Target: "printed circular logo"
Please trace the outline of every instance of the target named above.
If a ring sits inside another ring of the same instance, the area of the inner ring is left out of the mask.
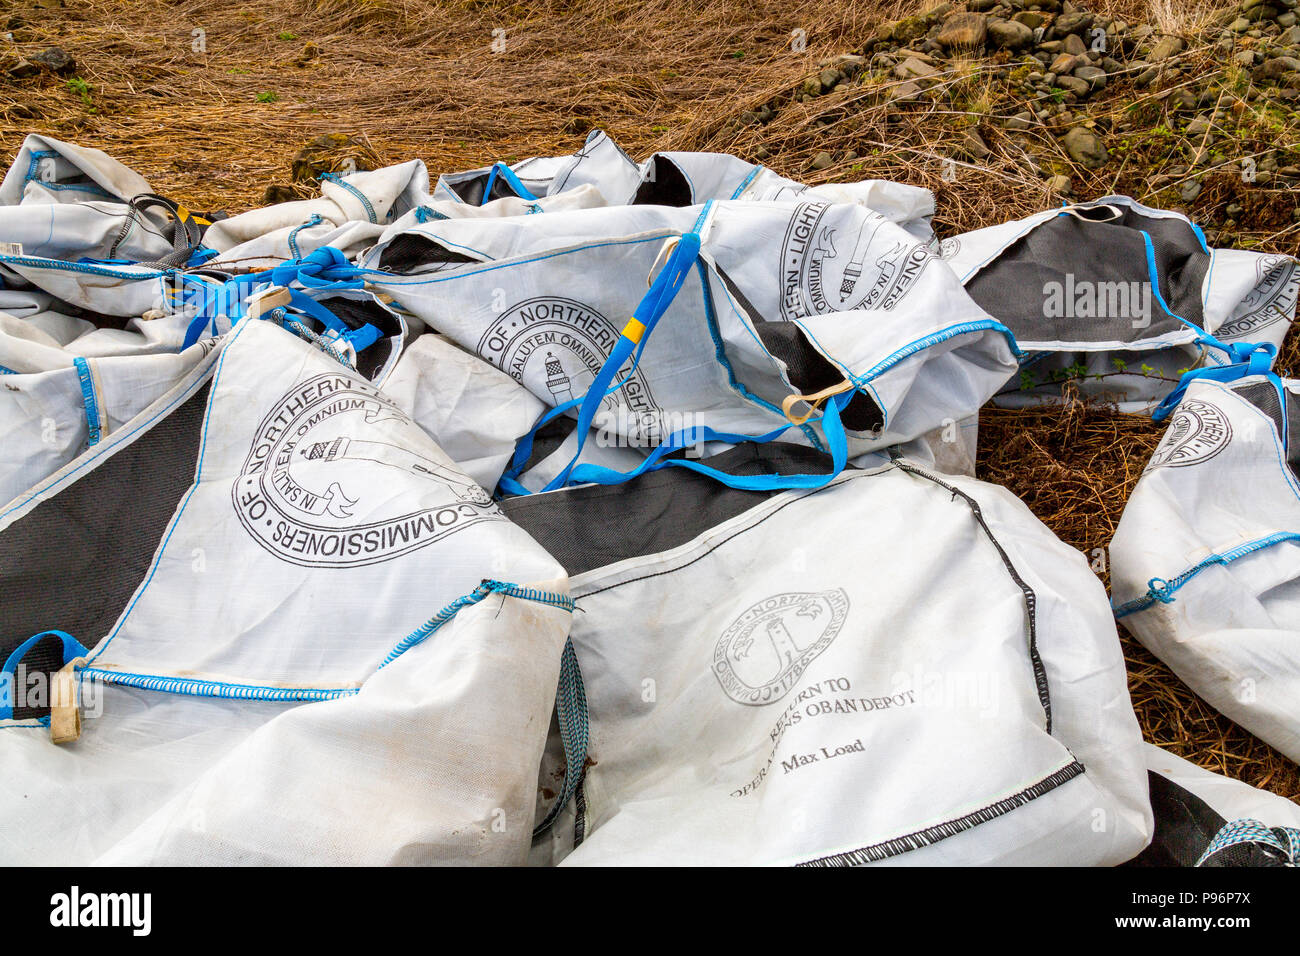
[[[775,702],[787,694],[813,660],[828,647],[841,630],[849,609],[849,598],[841,588],[820,592],[793,592],[774,595],[751,606],[729,626],[715,646],[712,669],[726,695],[740,704],[759,706]]]
[[[1300,290],[1300,273],[1293,258],[1281,255],[1265,255],[1256,260],[1256,286],[1241,300],[1232,316],[1214,332],[1221,339],[1236,339],[1285,319],[1294,313]]]
[[[866,213],[854,206],[812,200],[795,205],[781,248],[781,315],[787,321],[805,316],[857,309],[892,309],[916,282],[928,263],[936,256],[926,245],[900,239],[872,245],[877,233],[887,221],[881,215]]]
[[[550,400],[555,406],[583,396],[620,338],[620,332],[606,317],[589,306],[568,298],[548,296],[528,299],[506,309],[479,339],[477,353],[538,395],[550,394]],[[623,387],[602,401],[604,411],[617,412],[624,407],[652,439],[658,433],[660,411],[639,368],[629,376]],[[630,358],[619,376],[625,377],[632,364]]]
[[[309,378],[280,399],[260,423],[231,494],[239,521],[261,546],[281,560],[304,566],[347,567],[378,563],[429,545],[482,520],[503,520],[487,492],[457,472],[437,451],[424,431],[370,384],[341,373],[328,373]]]
[[[939,257],[944,260],[950,260],[956,256],[961,248],[961,241],[955,237],[951,237],[942,240],[939,246]]]
[[[1152,456],[1147,468],[1166,466],[1177,467],[1197,464],[1211,459],[1226,447],[1232,436],[1231,426],[1225,414],[1216,406],[1200,400],[1184,399],[1173,414],[1167,430]]]

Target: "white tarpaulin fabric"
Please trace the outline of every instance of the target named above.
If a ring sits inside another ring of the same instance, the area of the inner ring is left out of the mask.
[[[50,743],[65,708],[42,720],[25,681],[9,682],[8,717],[0,728],[0,814],[6,821],[5,859],[12,863],[269,863],[522,862],[529,846],[540,757],[554,702],[571,609],[564,572],[396,406],[365,380],[269,322],[248,322],[201,360],[204,375],[190,377],[0,514],[0,616],[5,634],[37,634],[9,668],[76,653],[83,663],[71,672],[86,714],[81,738],[70,751]]]
[[[638,163],[596,131],[576,153],[432,176],[420,160],[322,179],[319,198],[222,216],[191,212],[100,151],[30,136],[0,186],[0,803],[5,863],[1119,864],[1137,856],[1153,835],[1152,796],[1110,605],[1088,565],[1005,490],[970,479],[982,404],[1038,402],[1083,367],[1087,390],[1174,418],[1128,508],[1111,552],[1116,603],[1126,625],[1214,705],[1293,756],[1300,754],[1295,644],[1300,633],[1300,386],[1266,374],[1294,314],[1299,273],[1293,258],[1210,248],[1187,219],[1115,196],[935,243],[929,190],[881,181],[809,186],[723,153],[659,152]],[[1181,864],[1269,857],[1291,823],[1281,815],[1199,841],[1211,812],[1151,850]]]
[[[811,187],[780,176],[766,168],[726,154],[693,152],[658,152],[642,163],[635,162],[601,130],[591,131],[581,149],[569,156],[528,158],[510,166],[500,165],[440,176],[433,195],[448,204],[474,207],[500,199],[521,199],[540,203],[585,190],[595,190],[607,205],[647,204],[680,207],[700,205],[711,200],[797,200],[863,204],[903,227],[919,239],[931,237],[930,220],[935,210],[933,194],[927,189],[881,180]],[[446,205],[436,207],[450,217],[456,216]]]
[[[1016,366],[1005,329],[975,305],[926,244],[863,205],[814,202],[718,202],[699,207],[631,206],[489,221],[464,219],[395,227],[362,259],[374,288],[515,379],[550,406],[560,406],[586,393],[620,338],[620,331],[682,235],[701,236],[698,256],[654,334],[646,333],[638,359],[620,368],[628,384],[602,402],[608,428],[647,451],[688,422],[732,434],[759,435],[791,423],[780,407],[786,399],[850,381],[856,394],[843,415],[853,455],[915,438],[945,423],[970,417]],[[805,441],[821,444],[812,426],[804,426]]]
[[[1262,374],[1226,383],[1193,381],[1170,418],[1168,428],[1127,503],[1111,546],[1112,591],[1119,618],[1137,638],[1212,706],[1293,759],[1300,759],[1300,382]]]
[[[589,712],[588,770],[577,795],[533,854],[534,863],[605,864],[1116,864],[1140,852],[1152,832],[1139,730],[1128,699],[1124,666],[1104,592],[1081,556],[1059,542],[1016,500],[1000,488],[965,479],[939,479],[901,460],[866,471],[848,471],[827,488],[770,495],[718,490],[697,476],[665,471],[616,488],[590,486],[507,500],[506,512],[566,565],[576,606],[571,637]],[[742,471],[802,468],[807,448],[750,445],[722,455],[716,467]]]

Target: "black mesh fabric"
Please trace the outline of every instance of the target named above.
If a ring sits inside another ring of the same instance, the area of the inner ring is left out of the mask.
[[[1280,440],[1285,440],[1285,459],[1294,476],[1300,481],[1300,396],[1286,389],[1279,390],[1270,382],[1255,382],[1234,388],[1235,393],[1250,402],[1273,421]]]
[[[477,206],[483,205],[486,201],[490,201],[508,197],[521,198],[511,187],[506,178],[500,175],[492,177],[490,170],[475,176],[457,180],[448,181],[449,188],[459,196],[461,200],[470,205]],[[493,179],[490,194],[485,201],[483,194],[489,178]]]
[[[1210,259],[1193,228],[1182,219],[1145,216],[1123,206],[1121,217],[1108,221],[1082,220],[1066,213],[1048,220],[1014,242],[967,283],[966,289],[980,306],[1007,325],[1018,338],[1027,342],[1084,342],[1127,341],[1149,338],[1186,328],[1160,308],[1152,289],[1149,326],[1133,325],[1141,319],[1131,298],[1125,311],[1120,291],[1108,284],[1123,282],[1131,293],[1151,281],[1143,230],[1151,237],[1161,296],[1172,312],[1198,327],[1203,325],[1201,287]],[[1098,304],[1105,298],[1107,314],[1081,317],[1067,310],[1063,315],[1048,315],[1048,283],[1058,283],[1063,290],[1091,288]],[[1092,216],[1110,215],[1109,209],[1082,210]]]
[[[1228,821],[1197,796],[1161,774],[1149,771],[1149,790],[1155,821],[1155,831],[1151,844],[1140,854],[1125,865],[1136,867],[1193,867],[1219,831]],[[1239,844],[1215,854],[1202,865],[1208,867],[1277,866],[1281,863],[1255,844]]]
[[[769,321],[756,310],[723,269],[715,268],[716,273],[728,293],[751,319],[764,347],[787,366],[787,374],[792,384],[804,394],[811,394],[841,382],[844,375],[816,349],[812,347],[800,329],[794,323]],[[868,393],[858,392],[841,415],[845,427],[853,431],[866,432],[873,431],[884,424],[883,412]]]
[[[394,348],[400,347],[401,328],[397,317],[372,299],[356,299],[337,296],[318,300],[318,304],[326,308],[339,318],[347,328],[354,330],[370,323],[381,332],[381,339],[357,354],[357,370],[368,379],[372,379],[377,372],[388,360]]]
[[[1279,436],[1286,435],[1286,420],[1277,388],[1270,382],[1256,382],[1239,386],[1234,389],[1237,394],[1251,403],[1272,420]]]
[[[786,364],[788,377],[792,385],[803,394],[812,394],[844,381],[845,375],[811,345],[800,328],[792,323],[767,323],[756,327],[762,343],[768,351]],[[867,392],[859,391],[840,415],[846,429],[861,432],[873,431],[884,425],[884,418],[880,408]]]
[[[662,552],[688,542],[702,532],[745,511],[779,492],[750,492],[729,488],[710,478],[678,467],[648,473],[618,486],[589,485],[546,494],[506,499],[501,506],[506,515],[527,531],[564,566],[568,574],[574,575],[631,557]],[[780,443],[762,445],[750,443],[705,460],[709,466],[732,475],[785,474],[827,474],[832,466],[829,457],[809,447]]]
[[[640,184],[632,201],[633,205],[650,204],[677,207],[684,207],[693,204],[692,191],[688,179],[676,164],[661,155],[655,155],[650,173]]]
[[[209,385],[205,385],[180,406],[131,443],[0,531],[0,661],[33,634],[52,629],[63,630],[90,647],[108,632],[147,573],[160,540],[183,495],[193,483]],[[41,670],[50,675],[62,666],[60,642],[46,639],[30,651],[23,661],[29,674]],[[15,717],[45,716],[47,708],[15,708]]]
[[[380,254],[379,269],[398,275],[410,274],[425,266],[443,263],[472,263],[478,260],[450,249],[422,235],[411,233],[404,233],[393,239]]]

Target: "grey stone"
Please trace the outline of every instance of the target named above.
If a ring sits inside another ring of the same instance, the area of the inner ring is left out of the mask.
[[[964,131],[959,142],[959,148],[964,155],[973,160],[981,160],[991,155],[991,151],[977,130],[971,128]]]
[[[1183,201],[1189,203],[1194,202],[1199,195],[1202,188],[1201,183],[1195,180],[1191,180],[1184,185],[1180,194]]]
[[[910,57],[894,67],[894,75],[900,79],[929,78],[938,72],[935,68],[916,57]]]
[[[1289,56],[1268,58],[1255,72],[1256,78],[1277,81],[1290,74],[1300,71],[1300,59]]]
[[[814,171],[826,169],[833,165],[834,161],[830,153],[826,151],[820,151],[808,164],[807,168]]]
[[[1025,49],[1033,44],[1033,32],[1028,26],[1013,20],[997,20],[989,23],[987,29],[989,44],[996,48],[1015,50]]]
[[[1104,166],[1108,159],[1108,153],[1101,139],[1089,129],[1082,127],[1075,127],[1067,132],[1062,140],[1062,144],[1071,159],[1090,169],[1096,169]]]
[[[1063,195],[1069,195],[1072,190],[1072,181],[1069,176],[1061,175],[1053,175],[1047,182],[1047,188],[1053,193]]]
[[[1076,68],[1084,64],[1087,60],[1071,54],[1063,52],[1056,57],[1052,62],[1049,68],[1049,72],[1056,74],[1070,73]]]
[[[1053,32],[1059,36],[1081,32],[1092,24],[1093,17],[1091,13],[1078,12],[1059,15],[1053,25]]]
[[[921,97],[922,89],[919,84],[914,81],[910,80],[899,85],[893,89],[889,98],[891,102],[902,104],[918,101]]]
[[[1072,33],[1067,36],[1064,41],[1064,52],[1080,56],[1084,55],[1088,52],[1088,48],[1077,34]]]
[[[1088,83],[1091,90],[1095,91],[1103,88],[1107,81],[1107,76],[1106,71],[1096,67],[1086,66],[1076,68],[1074,72],[1075,77]]]
[[[1086,81],[1073,76],[1058,76],[1056,83],[1057,87],[1080,98],[1086,97],[1090,91],[1090,84]]]
[[[1173,36],[1164,36],[1153,46],[1149,55],[1149,59],[1154,62],[1161,62],[1183,51],[1185,44],[1181,38]]]
[[[60,47],[55,46],[42,51],[31,58],[33,62],[58,74],[65,75],[74,73],[76,69],[76,63],[73,57]]]
[[[977,50],[983,48],[987,35],[987,18],[980,13],[966,12],[951,15],[944,22],[935,39],[940,46],[948,50],[958,49]]]
[[[16,63],[8,68],[7,72],[9,76],[15,79],[27,79],[40,73],[40,68],[35,64],[27,60],[19,58]]]

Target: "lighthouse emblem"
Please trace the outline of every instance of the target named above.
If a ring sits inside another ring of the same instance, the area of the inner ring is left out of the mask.
[[[566,375],[560,360],[549,350],[545,359],[546,386],[554,398],[554,404],[558,406],[572,400],[574,396],[572,391],[570,378]]]

